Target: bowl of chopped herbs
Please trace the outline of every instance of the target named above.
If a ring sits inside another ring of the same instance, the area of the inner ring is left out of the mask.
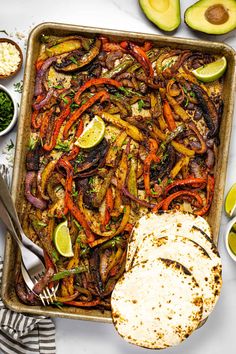
[[[7,88],[2,85],[0,85],[0,136],[2,136],[8,133],[14,126],[16,122],[17,118],[17,104],[16,102]]]

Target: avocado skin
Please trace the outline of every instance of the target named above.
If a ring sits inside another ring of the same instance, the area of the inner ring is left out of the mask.
[[[168,11],[161,13],[159,13],[152,8],[149,2],[149,0],[139,0],[139,4],[141,8],[141,9],[147,18],[156,25],[156,26],[165,31],[173,31],[178,28],[181,22],[180,7],[180,0],[169,0],[170,4]],[[158,4],[158,0],[156,0],[157,2]],[[173,11],[175,12],[170,12]]]
[[[186,10],[184,14],[184,20],[188,27],[192,29],[203,33],[210,34],[220,35],[221,34],[225,34],[236,29],[236,0],[200,0],[188,8]],[[228,20],[223,24],[212,24],[206,20],[205,13],[206,9],[210,7],[216,5],[223,5],[227,10],[229,16],[229,20]]]

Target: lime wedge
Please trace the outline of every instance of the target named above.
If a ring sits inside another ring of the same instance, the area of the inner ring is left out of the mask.
[[[100,117],[96,115],[89,123],[86,127],[81,135],[74,144],[78,146],[85,149],[91,148],[95,146],[100,143],[104,136],[105,132],[105,125],[104,121]]]
[[[231,217],[236,213],[236,182],[231,188],[228,193],[225,200],[225,211],[228,216]]]
[[[204,82],[210,82],[216,80],[221,77],[224,73],[226,69],[227,65],[227,62],[225,57],[221,57],[223,58],[216,60],[216,61],[202,66],[192,71],[192,72],[197,78],[198,79]]]
[[[71,237],[70,239],[69,229],[66,220],[58,225],[57,226],[54,231],[54,242],[57,250],[62,256],[67,257],[71,257],[74,255],[72,250]]]

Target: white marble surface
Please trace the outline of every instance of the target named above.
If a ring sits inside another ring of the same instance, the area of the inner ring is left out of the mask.
[[[33,27],[42,22],[49,21],[117,29],[162,34],[158,29],[147,20],[141,11],[136,0],[59,0],[55,1],[43,0],[38,1],[32,0],[6,0],[1,8],[0,13],[0,30],[6,30],[12,37],[20,43],[22,50],[26,48],[25,42],[30,31]],[[166,349],[162,353],[185,354],[222,354],[223,350],[227,354],[235,353],[236,303],[236,264],[227,255],[224,245],[224,231],[228,219],[222,214],[219,248],[223,262],[223,278],[224,282],[221,296],[215,310],[205,325],[197,331],[186,341],[176,348]],[[115,331],[113,325],[80,321],[56,319],[56,336],[57,354],[74,353],[87,354],[109,353],[118,354],[122,353],[131,354],[137,353],[144,354],[150,351],[130,345],[121,339]],[[236,36],[235,31],[220,37],[215,37],[200,35],[192,32],[183,22],[174,35],[180,37],[203,38],[209,40],[224,41],[236,49]],[[234,121],[231,142],[225,192],[236,180],[236,121],[234,115]],[[16,132],[16,127],[13,132],[5,137],[0,137],[0,162],[6,162],[7,155],[3,154],[11,139],[15,142]],[[4,84],[14,92],[14,84],[22,79],[23,70],[17,76]],[[190,0],[181,0],[183,18],[184,9],[195,2]],[[0,255],[4,254],[4,240],[0,238]],[[20,103],[20,94],[14,93],[16,98]],[[20,40],[21,33],[26,37]],[[5,37],[4,33],[0,33],[0,37]]]

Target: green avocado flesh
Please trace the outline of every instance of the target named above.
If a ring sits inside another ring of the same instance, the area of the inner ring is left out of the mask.
[[[180,24],[181,20],[180,11],[180,0],[139,0],[140,7],[148,19],[161,29],[165,31],[172,31],[176,29]]]
[[[185,21],[188,26],[193,29],[202,32],[209,34],[224,34],[230,32],[236,28],[236,0],[200,0],[186,10],[184,16]]]

